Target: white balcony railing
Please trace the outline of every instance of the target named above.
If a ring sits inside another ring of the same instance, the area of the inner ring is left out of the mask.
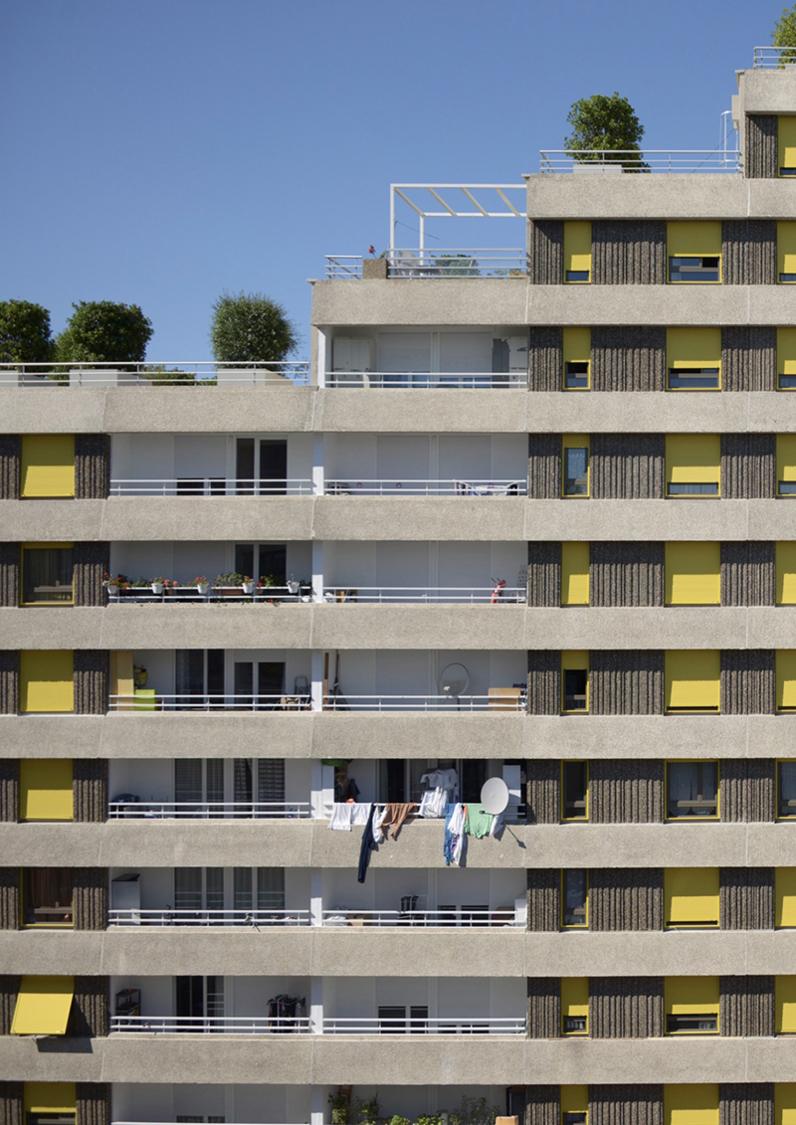
[[[740,173],[740,154],[736,151],[720,148],[708,150],[541,150],[540,155],[540,172],[545,173],[589,172],[598,173],[636,173],[643,172],[666,173]]]
[[[232,479],[203,477],[165,479],[149,478],[115,478],[110,480],[110,496],[202,497],[249,496],[308,496],[313,494],[313,481],[308,478],[297,478],[262,480]]]
[[[118,927],[233,926],[254,928],[267,927],[296,927],[309,925],[309,910],[234,910],[193,910],[168,908],[162,909],[149,909],[133,908],[109,910],[109,926]]]
[[[351,495],[390,496],[399,497],[409,495],[431,496],[435,495],[477,497],[513,497],[527,495],[527,481],[519,478],[498,480],[430,479],[369,479],[357,480],[349,478],[348,480],[327,480],[324,485],[325,495]]]
[[[288,1017],[266,1016],[241,1017],[229,1016],[174,1016],[123,1015],[111,1017],[110,1026],[111,1033],[220,1034],[245,1035],[258,1035],[274,1033],[309,1033],[312,1029],[310,1018],[305,1016]]]
[[[279,802],[267,801],[240,801],[180,802],[132,799],[119,799],[109,802],[108,819],[146,818],[151,819],[289,819],[306,818],[310,816],[310,806],[308,801]]]
[[[472,373],[410,372],[404,373],[372,372],[333,372],[326,375],[326,386],[332,388],[346,388],[435,390],[440,389],[527,389],[528,373],[524,371],[501,373]]]
[[[524,928],[525,922],[517,916],[514,907],[483,909],[472,908],[436,909],[376,910],[358,907],[343,908],[323,909],[322,916],[322,926],[327,927],[380,928],[401,927],[438,928]]]
[[[762,46],[754,48],[753,68],[758,69],[779,69],[796,65],[796,50],[791,47]]]
[[[458,1035],[492,1035],[513,1036],[526,1034],[526,1022],[524,1018],[500,1018],[486,1017],[460,1018],[414,1018],[408,1016],[403,1018],[368,1018],[356,1017],[348,1018],[324,1017],[322,1022],[323,1034],[370,1035],[389,1034]]]
[[[364,258],[360,255],[325,255],[326,267],[326,280],[357,280],[362,278],[363,270],[362,263]]]
[[[109,604],[141,603],[152,604],[171,604],[177,601],[187,601],[193,603],[209,603],[221,600],[227,602],[264,604],[278,601],[282,603],[298,603],[312,600],[308,589],[305,593],[298,593],[287,586],[264,586],[256,588],[251,594],[244,593],[241,587],[211,584],[206,592],[200,592],[195,585],[185,586],[172,586],[165,588],[158,594],[153,591],[151,586],[107,586]]]
[[[389,250],[387,257],[389,278],[424,279],[503,278],[526,277],[528,268],[526,250],[519,248],[459,248],[445,249],[435,248],[432,252],[424,248],[397,248]]]
[[[312,704],[310,694],[290,695],[236,694],[207,694],[197,695],[154,692],[150,694],[139,692],[135,694],[109,694],[109,711],[117,712],[208,711],[297,711],[308,710]]]
[[[310,365],[307,360],[297,361],[266,361],[242,364],[220,363],[213,361],[169,361],[135,362],[119,361],[93,362],[80,366],[56,365],[52,362],[22,363],[0,363],[0,388],[7,387],[96,387],[121,386],[142,388],[153,386],[243,387],[308,385],[310,380]]]
[[[445,695],[374,695],[324,694],[323,701],[325,710],[348,710],[385,712],[392,711],[434,712],[442,711],[451,712],[514,711],[523,712],[526,704],[522,689],[518,689],[516,695],[463,695],[456,697]]]
[[[493,585],[488,587],[343,587],[341,583],[324,588],[324,600],[330,602],[361,602],[382,604],[389,603],[438,604],[523,604],[526,599],[526,588]]]

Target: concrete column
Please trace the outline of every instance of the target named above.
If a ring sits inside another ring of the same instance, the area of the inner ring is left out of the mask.
[[[319,603],[323,602],[324,572],[324,545],[322,541],[312,541],[312,594],[314,602]]]
[[[327,346],[327,337],[325,331],[317,330],[317,386],[322,387],[326,386]]]
[[[322,891],[323,885],[323,871],[319,869],[313,869],[311,873],[310,896],[310,921],[313,926],[322,926],[323,895]]]
[[[323,764],[318,760],[313,760],[310,765],[311,773],[310,811],[313,819],[319,819],[323,818],[324,797],[323,784]]]
[[[323,685],[324,655],[323,651],[313,651],[311,655],[311,690],[312,700],[311,709],[319,711],[323,709]]]
[[[310,1125],[324,1125],[327,1093],[325,1087],[317,1086],[311,1087],[311,1102]]]
[[[324,475],[324,436],[316,433],[313,437],[313,454],[312,473],[313,493],[316,495],[323,495]]]
[[[323,1017],[323,977],[312,977],[310,987],[310,1014],[312,1025],[313,1033],[322,1035]],[[312,1119],[313,1125],[315,1121],[314,1110]]]

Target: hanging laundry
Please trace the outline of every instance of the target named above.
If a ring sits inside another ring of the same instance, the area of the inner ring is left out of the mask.
[[[372,821],[372,831],[374,843],[377,845],[383,843],[385,839],[381,826],[385,815],[386,809],[383,807],[374,806],[374,815]]]
[[[414,816],[417,805],[416,801],[408,803],[389,803],[385,806],[384,815],[381,820],[380,825],[383,829],[390,825],[393,826],[393,838],[397,839],[401,827],[405,821],[410,816]]]
[[[445,829],[443,851],[446,865],[460,866],[464,855],[464,846],[465,836],[464,831],[466,816],[466,806],[458,803],[448,805],[445,815]]]
[[[302,998],[280,994],[269,1000],[268,1005],[269,1029],[279,1032],[293,1032],[299,1029],[292,1021],[305,1015],[306,1007],[306,998]]]
[[[354,805],[346,803],[333,803],[332,810],[328,828],[331,830],[341,830],[350,831],[352,826],[353,818]]]
[[[418,811],[418,815],[423,818],[440,818],[444,816],[445,810],[450,801],[449,791],[441,787],[430,790],[426,790],[422,795]]]
[[[491,834],[493,823],[493,815],[485,811],[482,804],[468,802],[466,809],[465,833],[476,838],[482,838]]]
[[[352,818],[352,826],[363,826],[367,824],[372,806],[372,802],[363,802],[349,805],[353,809]]]
[[[358,882],[364,884],[366,878],[366,874],[370,859],[370,853],[376,846],[376,841],[374,837],[373,824],[375,806],[371,806],[369,817],[362,836],[357,878]]]

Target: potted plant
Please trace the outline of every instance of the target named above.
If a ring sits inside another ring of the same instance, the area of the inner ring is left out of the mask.
[[[165,583],[166,580],[161,576],[151,579],[151,588],[153,593],[160,596],[163,592]]]
[[[127,577],[121,574],[111,577],[107,571],[103,576],[103,584],[106,589],[115,592],[119,598],[126,592],[130,590],[131,585]]]
[[[238,572],[226,572],[217,575],[213,581],[213,585],[220,597],[234,597],[239,596],[244,576]]]
[[[331,1114],[331,1125],[348,1125],[350,1108],[350,1100],[348,1095],[344,1092],[338,1090],[338,1093],[330,1093],[327,1100],[330,1106]]]
[[[250,595],[254,593],[255,583],[251,576],[243,576],[241,583],[242,590],[245,595]]]
[[[210,587],[207,577],[201,576],[193,579],[189,584],[189,585],[194,587],[200,596],[205,596],[208,594]]]

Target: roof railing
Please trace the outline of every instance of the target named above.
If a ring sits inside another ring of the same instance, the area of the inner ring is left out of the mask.
[[[283,386],[308,385],[310,381],[310,365],[308,360],[294,361],[263,361],[251,363],[221,363],[213,361],[150,361],[142,362],[112,361],[69,365],[50,362],[24,363],[0,363],[0,388],[22,388],[86,387],[90,388],[129,387],[213,386],[226,387]]]
[[[739,173],[741,169],[740,154],[736,151],[726,151],[722,148],[706,150],[541,150],[540,155],[540,173],[614,174],[671,173]]]
[[[753,69],[783,69],[789,66],[796,65],[796,50],[792,47],[760,46],[754,48]]]

